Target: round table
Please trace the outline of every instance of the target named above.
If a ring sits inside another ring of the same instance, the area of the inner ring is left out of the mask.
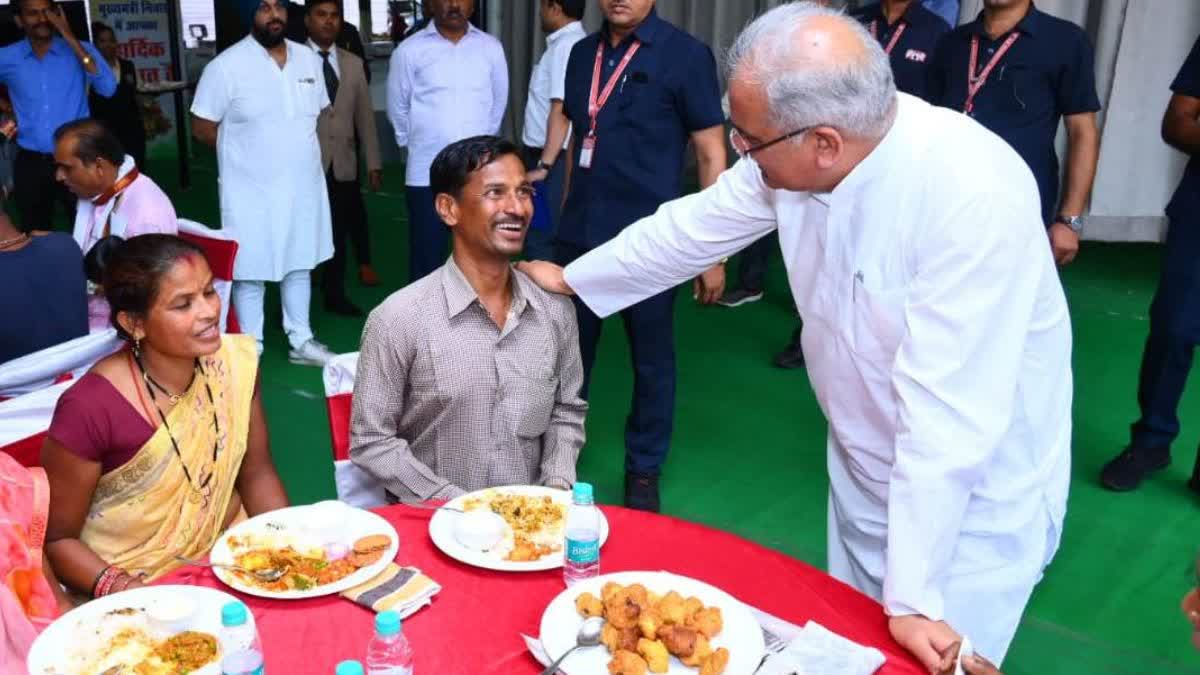
[[[667,571],[705,581],[772,615],[800,625],[811,619],[854,641],[879,648],[888,657],[880,675],[923,675],[924,671],[890,636],[880,604],[814,567],[731,534],[673,518],[604,505],[612,533],[601,554],[601,572],[638,570]],[[417,567],[443,587],[432,603],[404,621],[404,630],[415,650],[415,672],[420,675],[537,674],[542,668],[526,650],[519,633],[537,636],[543,609],[564,587],[560,570],[529,573],[503,573],[475,568],[455,561],[435,548],[426,531],[433,511],[397,505],[375,510],[395,527],[400,537],[398,564]],[[302,601],[267,600],[242,594],[226,587],[206,568],[186,567],[163,578],[157,583],[203,585],[228,591],[245,601],[256,619],[264,646],[267,673],[274,675],[331,675],[337,663],[348,658],[362,661],[373,629],[373,613],[337,595]]]

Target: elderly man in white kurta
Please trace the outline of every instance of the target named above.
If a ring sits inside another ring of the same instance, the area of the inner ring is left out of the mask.
[[[289,361],[306,365],[324,365],[333,354],[314,338],[309,319],[312,269],[333,254],[330,210],[317,137],[317,118],[329,103],[319,58],[309,47],[284,39],[287,6],[284,0],[262,0],[255,13],[251,34],[226,50],[204,68],[191,109],[194,135],[217,150],[222,227],[236,238],[240,246],[235,262],[232,298],[242,329],[256,338],[262,351],[263,337],[265,281],[280,282],[284,328],[290,344]]]
[[[738,38],[730,57],[731,142],[743,158],[706,191],[670,203],[562,271],[546,262],[523,267],[547,288],[576,293],[601,317],[681,283],[777,229],[794,295],[804,322],[803,348],[813,389],[829,422],[829,568],[834,575],[883,602],[894,637],[929,668],[963,634],[988,658],[1003,659],[1034,587],[1058,547],[1066,506],[1070,466],[1071,334],[1065,298],[1045,238],[1037,186],[1027,166],[1002,140],[965,115],[896,92],[886,55],[869,33],[850,19],[807,2],[780,7],[757,20]]]

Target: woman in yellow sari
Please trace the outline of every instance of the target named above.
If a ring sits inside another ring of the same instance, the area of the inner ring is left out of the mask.
[[[124,241],[114,237],[99,243],[88,256],[89,276],[100,281],[112,309],[112,323],[131,346],[101,360],[60,398],[42,454],[52,495],[46,551],[58,577],[76,592],[95,598],[150,582],[180,565],[175,556],[205,557],[221,533],[238,519],[287,506],[287,498],[270,457],[266,426],[257,386],[258,359],[253,338],[219,333],[220,300],[214,288],[212,274],[201,250],[176,236],[144,235]]]

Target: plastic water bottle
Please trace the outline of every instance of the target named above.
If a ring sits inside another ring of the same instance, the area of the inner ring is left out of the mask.
[[[339,663],[336,667],[335,675],[364,675],[364,670],[362,665],[358,661],[352,660],[348,660]]]
[[[588,483],[576,482],[573,491],[573,504],[568,511],[565,537],[563,574],[566,585],[570,586],[579,581],[600,575],[600,513],[594,502],[592,485]]]
[[[367,665],[367,675],[413,675],[413,651],[403,632],[401,619],[395,611],[387,610],[376,615],[375,622],[375,634],[368,644],[366,661]]]
[[[255,628],[248,621],[248,610],[242,602],[234,601],[222,606],[222,627],[219,639],[222,652],[221,671],[222,675],[264,675],[264,664],[262,651]]]

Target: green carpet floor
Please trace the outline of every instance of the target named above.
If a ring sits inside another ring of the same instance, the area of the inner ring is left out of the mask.
[[[1194,579],[1192,563],[1200,546],[1200,503],[1184,487],[1200,431],[1194,411],[1200,408],[1200,397],[1194,386],[1182,405],[1183,432],[1174,465],[1136,493],[1116,495],[1103,491],[1095,480],[1101,465],[1126,442],[1128,425],[1134,418],[1136,375],[1158,263],[1157,247],[1145,245],[1085,245],[1076,263],[1063,272],[1075,326],[1075,393],[1074,476],[1063,545],[1034,597],[1006,664],[1006,675],[1047,675],[1200,673],[1200,658],[1189,645],[1189,629],[1178,608],[1181,597]],[[781,261],[775,259],[765,301],[735,309],[702,309],[680,293],[676,320],[679,372],[676,431],[662,486],[665,512],[728,530],[822,567],[825,559],[825,426],[804,372],[774,370],[768,359],[788,339],[793,322]],[[333,497],[328,431],[319,369],[289,365],[276,296],[270,295],[262,381],[275,461],[296,504]],[[594,482],[601,502],[619,502],[622,482],[622,430],[631,392],[631,372],[621,327],[610,321],[598,357],[579,477]],[[406,273],[406,229],[402,167],[388,166],[384,193],[367,196],[375,259],[384,286],[368,290],[349,280],[350,295],[364,308],[371,308],[402,284]],[[207,151],[193,163],[193,188],[178,190],[173,150],[153,153],[150,171],[173,196],[180,216],[215,225],[218,211],[214,162]],[[315,300],[313,321],[317,336],[338,352],[357,350],[362,322],[325,314]]]

